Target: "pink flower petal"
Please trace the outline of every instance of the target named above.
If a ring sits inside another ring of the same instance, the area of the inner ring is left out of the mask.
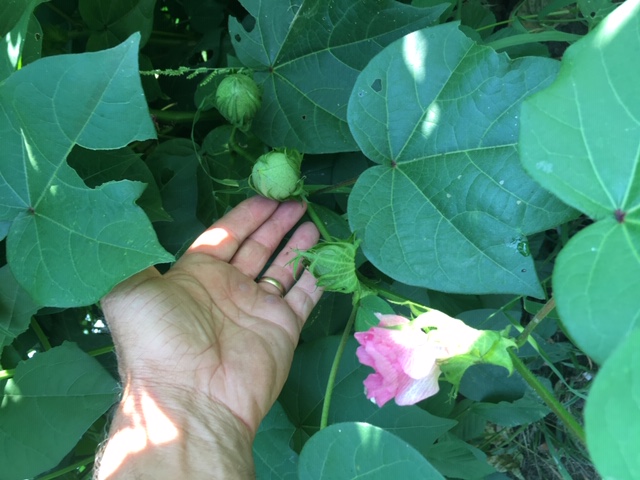
[[[375,372],[367,377],[364,383],[368,398],[374,399],[380,407],[395,397],[398,405],[410,405],[437,393],[440,370],[435,362],[442,347],[429,341],[429,336],[419,329],[411,327],[408,319],[395,315],[384,315],[376,314],[380,320],[379,327],[373,327],[366,332],[359,332],[354,335],[360,345],[356,352],[360,362],[373,368]],[[384,328],[406,324],[406,328]]]

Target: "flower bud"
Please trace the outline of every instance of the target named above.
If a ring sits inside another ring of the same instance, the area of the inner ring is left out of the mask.
[[[250,182],[253,189],[263,196],[278,201],[283,201],[295,196],[300,195],[303,191],[303,182],[301,178],[300,166],[302,159],[302,154],[294,150],[287,149],[282,151],[275,150],[259,157],[253,167]]]
[[[339,241],[337,242],[328,242],[322,243],[304,252],[299,252],[299,258],[304,258],[308,264],[308,268],[317,280],[317,284],[322,287],[327,291],[334,291],[344,293],[352,293],[360,290],[360,283],[356,275],[355,258],[359,242],[354,243],[351,241]]]
[[[243,131],[248,131],[254,117],[261,105],[261,93],[260,89],[253,79],[246,75],[242,74],[232,74],[223,79],[216,90],[216,106],[220,113],[233,125]]]

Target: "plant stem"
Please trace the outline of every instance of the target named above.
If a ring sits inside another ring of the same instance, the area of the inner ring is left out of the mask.
[[[39,477],[39,480],[51,480],[59,477],[65,474],[73,471],[79,468],[87,465],[95,461],[95,457],[90,456],[77,462],[62,469],[52,473],[45,476]]]
[[[527,341],[529,336],[533,331],[540,323],[543,319],[547,317],[551,311],[556,307],[555,300],[552,296],[547,302],[534,316],[521,333],[515,340],[518,348],[522,347]]]
[[[565,425],[574,436],[584,445],[586,445],[586,439],[584,429],[578,422],[553,395],[524,364],[511,348],[508,351],[513,363],[514,367],[521,375],[530,387],[533,388],[546,404],[557,416]]]
[[[11,378],[15,375],[15,369],[10,369],[8,370],[0,370],[0,381],[3,380]]]
[[[318,215],[312,203],[307,200],[307,212],[318,229],[322,237],[326,241],[332,241],[333,238],[328,231],[325,224],[322,221]]]
[[[329,376],[325,393],[321,418],[320,429],[322,429],[326,427],[328,423],[328,418],[332,394],[339,365],[343,354],[355,320],[359,302],[354,302],[353,308],[342,335],[340,343],[336,352]]]
[[[177,124],[182,123],[192,123],[196,115],[196,111],[178,111],[166,110],[150,109],[150,113],[160,122]],[[221,115],[219,115],[217,111],[212,109],[200,113],[200,119],[205,120],[215,120],[222,119]]]
[[[492,29],[498,26],[512,23],[515,19],[524,20],[530,20],[538,18],[540,16],[537,14],[530,14],[532,15],[518,16],[502,21],[498,22],[475,29],[477,33],[478,32],[488,29]],[[561,10],[549,13],[547,16],[562,16],[575,13],[569,10]]]
[[[113,345],[109,345],[104,347],[103,347],[87,352],[87,354],[93,357],[113,352],[115,351],[115,346]]]
[[[250,163],[250,165],[256,164],[256,159],[252,156],[243,148],[236,142],[235,137],[237,129],[236,127],[233,127],[232,131],[230,135],[228,143],[230,150],[235,152]]]
[[[42,329],[36,320],[35,317],[31,317],[31,327],[38,338],[38,339],[42,346],[45,351],[50,350],[52,347],[47,337]]]

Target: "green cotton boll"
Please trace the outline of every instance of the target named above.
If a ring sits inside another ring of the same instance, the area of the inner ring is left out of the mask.
[[[251,123],[261,105],[261,90],[251,77],[243,74],[232,74],[223,79],[216,90],[216,106],[220,113],[224,117],[233,125],[242,131],[246,132],[250,129]]]
[[[251,186],[256,192],[265,197],[278,201],[284,201],[303,193],[303,182],[301,178],[300,166],[302,160],[302,156],[298,151],[288,149],[281,151],[273,151],[259,157],[252,170],[250,181]]]
[[[322,287],[327,291],[334,291],[344,293],[353,293],[360,290],[360,283],[356,274],[355,257],[358,245],[351,242],[325,242],[305,252],[300,252],[300,256],[304,258],[308,263],[308,268],[317,280],[317,284]]]

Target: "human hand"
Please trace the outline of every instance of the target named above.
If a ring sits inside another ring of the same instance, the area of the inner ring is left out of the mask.
[[[299,227],[264,274],[281,281],[287,292],[283,299],[277,288],[267,283],[256,283],[255,279],[276,249],[284,236],[304,214],[305,206],[294,201],[282,204],[255,196],[243,202],[203,233],[167,273],[161,276],[155,268],[148,269],[123,282],[102,300],[102,306],[114,340],[126,396],[136,392],[150,392],[156,405],[171,422],[185,418],[194,409],[225,408],[245,426],[251,442],[261,421],[275,401],[286,380],[302,326],[322,294],[311,274],[304,270],[296,282],[291,260],[295,255],[294,249],[306,250],[318,241],[318,230],[309,222]]]

